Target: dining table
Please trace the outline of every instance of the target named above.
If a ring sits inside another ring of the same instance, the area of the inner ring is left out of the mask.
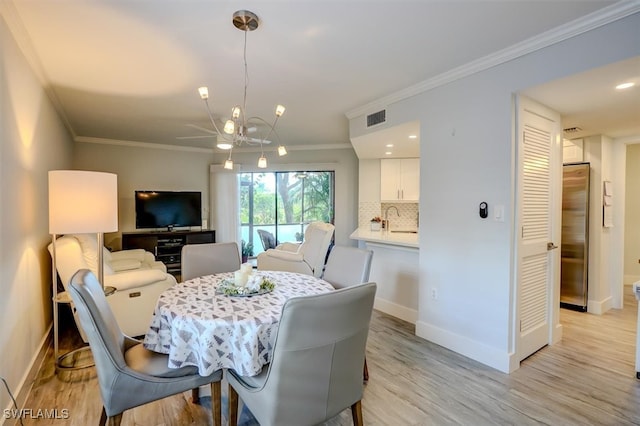
[[[147,349],[169,355],[169,368],[177,368],[188,366],[196,366],[200,375],[206,376],[220,369],[233,369],[243,376],[254,376],[260,373],[263,366],[271,361],[272,350],[283,307],[286,301],[294,297],[326,293],[335,290],[331,284],[319,278],[303,274],[283,271],[260,271],[253,272],[275,284],[272,290],[251,295],[228,295],[221,292],[222,288],[234,280],[234,272],[208,275],[191,279],[168,288],[159,296],[150,325],[143,342]]]

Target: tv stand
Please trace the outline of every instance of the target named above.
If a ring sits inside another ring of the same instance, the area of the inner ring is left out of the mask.
[[[171,230],[167,231],[135,232],[126,232],[122,233],[122,249],[136,249],[141,248],[151,252],[156,256],[156,259],[164,263],[167,267],[167,271],[180,280],[181,270],[181,255],[182,247],[187,244],[192,244],[215,243],[215,230],[192,231],[174,230],[170,227]]]

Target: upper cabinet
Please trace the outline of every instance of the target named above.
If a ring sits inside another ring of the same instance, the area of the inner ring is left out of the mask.
[[[406,202],[419,202],[420,167],[418,158],[405,158],[401,159],[380,159],[380,174],[381,202],[386,202],[390,201],[395,202],[401,201]]]

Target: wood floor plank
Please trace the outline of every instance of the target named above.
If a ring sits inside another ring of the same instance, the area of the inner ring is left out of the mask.
[[[374,311],[368,344],[367,359],[370,375],[362,403],[364,423],[369,426],[402,425],[640,425],[640,382],[635,377],[635,346],[637,303],[630,288],[625,288],[625,305],[623,310],[612,310],[600,316],[561,309],[561,321],[564,328],[562,341],[539,351],[525,360],[519,369],[509,376],[415,336],[413,325]],[[45,426],[97,424],[100,416],[101,403],[94,369],[54,375],[51,350],[34,382],[24,409],[68,409],[69,420],[23,419],[23,425]],[[210,399],[204,397],[200,406],[190,402],[190,391],[124,412],[122,426],[189,425],[211,425]],[[60,344],[65,348],[77,347],[80,342],[71,322]],[[351,409],[346,410],[325,424],[335,426],[352,424]],[[226,384],[223,384],[223,424],[227,424]],[[245,416],[244,425],[257,424]]]

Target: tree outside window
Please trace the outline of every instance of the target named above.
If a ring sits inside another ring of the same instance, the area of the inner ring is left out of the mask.
[[[256,255],[264,249],[257,232],[259,228],[270,232],[278,242],[289,241],[301,241],[307,224],[314,221],[333,223],[334,217],[334,171],[298,171],[292,172],[247,173],[241,174],[240,196],[240,210],[242,229],[242,238],[247,241],[253,242]]]

